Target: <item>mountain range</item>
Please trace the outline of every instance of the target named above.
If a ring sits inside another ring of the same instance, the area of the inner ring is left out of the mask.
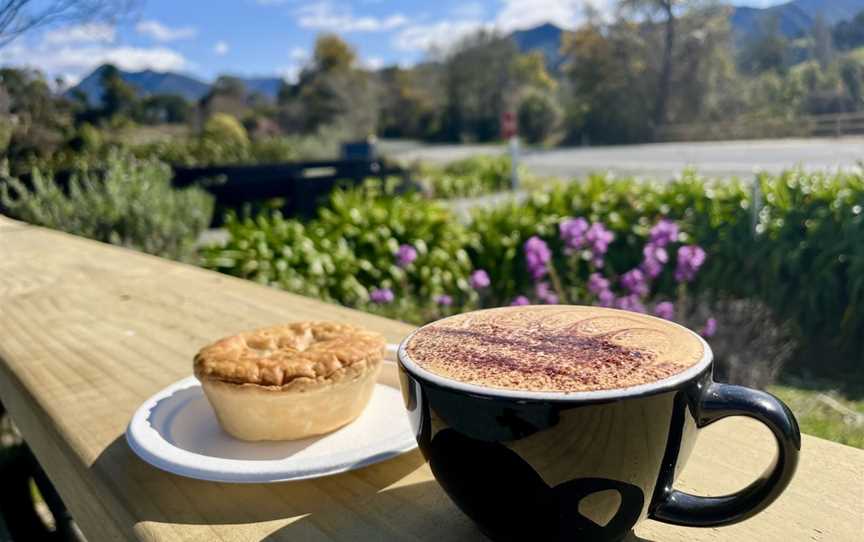
[[[851,19],[864,9],[864,0],[793,0],[788,2],[767,8],[735,7],[730,8],[730,22],[735,43],[740,43],[757,35],[775,20],[778,30],[788,38],[800,37],[810,31],[819,18],[829,24]],[[148,70],[137,72],[128,72],[120,70],[120,76],[143,96],[158,94],[177,94],[191,101],[198,100],[209,92],[211,85],[192,76],[171,72],[159,72]],[[560,49],[564,29],[549,22],[536,27],[512,32],[511,37],[522,52],[539,51],[544,55],[550,68],[557,69],[562,61]],[[68,91],[67,96],[79,90],[84,93],[91,104],[97,104],[101,98],[101,75],[106,66],[101,66]],[[275,100],[282,82],[280,77],[261,77],[257,78],[241,78],[249,91],[259,93],[267,98]]]
[[[832,25],[844,20],[850,20],[864,9],[864,0],[794,0],[789,2],[766,8],[755,8],[742,6],[734,8],[730,16],[730,22],[734,37],[739,38],[748,38],[758,34],[764,29],[766,25],[776,21],[779,32],[788,38],[794,38],[807,34],[820,17],[827,24]]]
[[[159,94],[171,94],[178,95],[189,101],[196,101],[202,98],[210,91],[211,85],[192,76],[173,72],[160,72],[149,70],[134,72],[119,70],[120,77],[134,88],[140,96],[147,96]],[[83,92],[90,104],[98,104],[101,99],[102,89],[102,75],[107,66],[103,65],[97,68],[75,86],[66,91],[66,95],[70,96],[78,92]],[[276,100],[282,81],[280,77],[258,77],[256,78],[240,78],[249,92],[259,93],[272,100]]]

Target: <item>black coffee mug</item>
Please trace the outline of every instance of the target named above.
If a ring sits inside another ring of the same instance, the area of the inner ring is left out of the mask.
[[[535,392],[483,387],[441,377],[418,366],[405,352],[413,333],[401,343],[398,354],[402,392],[419,446],[438,482],[452,499],[493,540],[521,540],[615,541],[623,539],[639,521],[647,518],[678,525],[705,527],[731,524],[752,517],[773,502],[788,485],[796,468],[800,446],[800,433],[792,412],[772,394],[712,381],[713,357],[709,346],[703,340],[704,354],[700,361],[680,374],[649,384],[619,389],[573,393]],[[674,481],[686,463],[700,429],[729,416],[745,416],[759,420],[773,432],[779,449],[775,460],[761,477],[737,493],[716,497],[695,496],[673,489]]]

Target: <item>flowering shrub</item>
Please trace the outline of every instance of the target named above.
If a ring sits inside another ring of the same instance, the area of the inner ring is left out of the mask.
[[[207,267],[301,294],[308,295],[404,320],[420,323],[478,305],[480,295],[477,290],[490,286],[488,273],[473,270],[466,248],[471,244],[471,236],[441,205],[424,201],[418,193],[395,197],[390,189],[379,182],[369,182],[364,187],[334,192],[327,207],[321,209],[317,218],[307,223],[285,219],[277,212],[242,218],[228,214],[225,225],[230,237],[226,245],[202,250],[202,263]]]
[[[597,176],[534,193],[525,201],[477,211],[466,228],[456,223],[446,208],[415,195],[393,196],[365,189],[335,193],[319,218],[305,225],[273,215],[229,222],[231,239],[227,247],[205,251],[205,264],[215,269],[417,323],[476,307],[537,302],[582,302],[651,312],[661,317],[681,319],[681,314],[699,314],[688,324],[710,336],[717,326],[703,310],[691,311],[697,299],[742,301],[790,327],[782,336],[801,345],[802,362],[819,358],[819,367],[855,366],[864,351],[864,192],[864,176],[852,174],[824,175],[795,172],[760,178],[765,203],[753,233],[749,188],[737,181],[709,182],[687,171],[670,183],[654,183]],[[724,311],[718,335],[745,321],[745,310]],[[371,302],[372,289],[391,289],[394,299]]]
[[[686,303],[686,284],[693,281],[706,260],[705,251],[698,245],[679,245],[679,227],[674,221],[663,218],[650,229],[648,240],[642,250],[643,258],[640,264],[618,275],[612,267],[605,265],[604,257],[615,235],[600,222],[590,223],[583,217],[574,218],[566,217],[559,225],[558,229],[566,257],[560,271],[555,266],[549,244],[534,234],[524,244],[523,250],[526,268],[534,283],[534,302],[550,304],[562,303],[591,304],[644,313],[650,312],[646,304],[653,304],[652,314],[671,320],[684,315],[683,310],[677,312],[675,303],[652,294],[653,282],[666,271],[670,249],[677,245],[674,279],[678,284],[675,293],[679,304]],[[709,337],[716,333],[717,323],[713,316],[704,323],[702,330],[704,336]],[[528,304],[531,300],[525,295],[518,295],[510,305]],[[588,274],[587,283],[580,280],[584,273]]]

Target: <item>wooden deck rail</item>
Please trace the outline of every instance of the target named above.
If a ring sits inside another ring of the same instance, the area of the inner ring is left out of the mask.
[[[233,485],[190,480],[159,471],[135,457],[122,437],[131,415],[144,399],[168,384],[190,374],[192,354],[205,342],[241,329],[296,319],[327,319],[358,323],[379,331],[395,342],[412,328],[404,324],[282,292],[223,275],[0,218],[0,397],[90,541],[131,539],[200,541],[301,540],[483,540],[471,522],[451,504],[416,451],[377,465],[349,473],[309,481],[263,485]],[[637,541],[808,541],[853,542],[864,532],[864,451],[805,436],[798,474],[785,494],[764,513],[738,525],[714,529],[687,529],[647,521],[637,529]],[[771,437],[758,425],[734,418],[705,430],[678,485],[685,490],[715,495],[742,487],[764,468],[773,453]]]

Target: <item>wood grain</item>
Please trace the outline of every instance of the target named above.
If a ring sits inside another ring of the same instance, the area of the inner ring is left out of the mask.
[[[417,452],[351,473],[302,482],[261,485],[229,485],[185,479],[156,470],[134,456],[122,438],[127,423],[138,404],[164,386],[190,374],[192,354],[205,343],[235,331],[287,320],[324,319],[356,323],[382,332],[392,341],[398,341],[411,326],[160,259],[0,218],[0,397],[90,540],[138,539],[143,540],[483,540],[471,522],[448,501]],[[854,541],[864,532],[864,451],[805,436],[799,473],[786,493],[764,513],[739,525],[715,529],[683,529],[648,521],[638,527],[635,540],[680,541]],[[767,464],[774,451],[769,433],[753,422],[737,419],[722,421],[704,432],[682,477],[680,488],[705,494],[719,494],[744,486]]]

